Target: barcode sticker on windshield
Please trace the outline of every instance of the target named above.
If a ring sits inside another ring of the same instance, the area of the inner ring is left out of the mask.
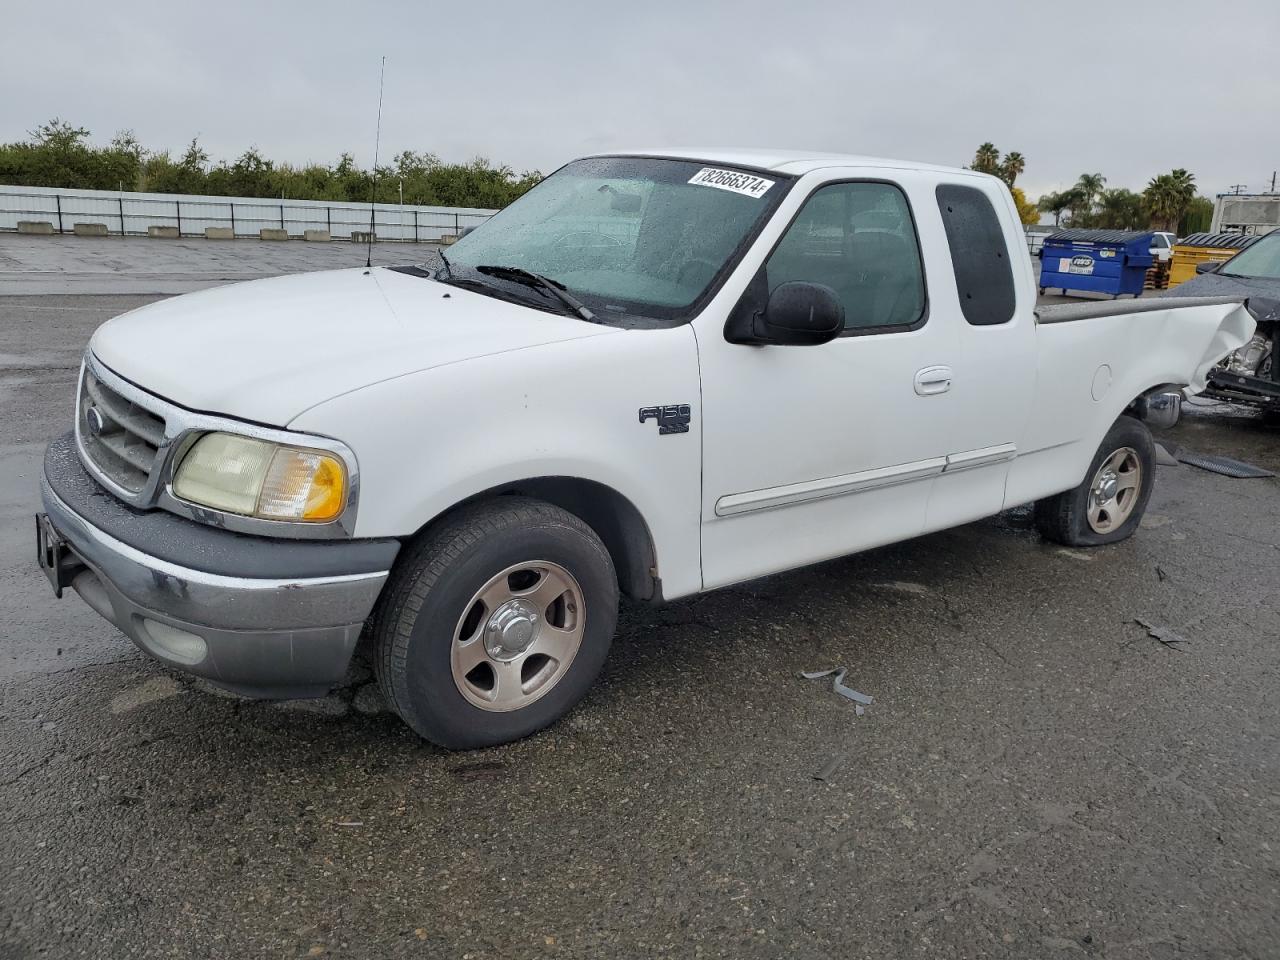
[[[730,191],[755,198],[761,197],[776,182],[761,177],[730,170],[711,168],[703,168],[687,182],[691,185],[702,185]]]

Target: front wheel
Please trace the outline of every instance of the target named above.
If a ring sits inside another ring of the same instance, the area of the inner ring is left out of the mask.
[[[618,588],[611,557],[597,535],[577,517],[549,504],[518,497],[504,497],[464,508],[413,543],[396,568],[374,620],[375,664],[385,699],[417,734],[448,749],[472,749],[520,739],[556,721],[582,698],[598,674],[607,655],[616,624]]]
[[[1046,539],[1069,546],[1094,546],[1117,542],[1131,536],[1140,522],[1150,498],[1155,478],[1154,443],[1146,426],[1134,418],[1122,415],[1110,429],[1095,455],[1083,482],[1075,488],[1035,503],[1035,522],[1040,532]]]

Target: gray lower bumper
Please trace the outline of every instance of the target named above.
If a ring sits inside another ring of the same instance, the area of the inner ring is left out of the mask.
[[[153,557],[92,525],[54,492],[47,480],[41,485],[44,505],[50,521],[85,569],[75,576],[71,586],[96,611],[115,625],[144,651],[179,670],[199,675],[246,695],[270,698],[321,696],[343,677],[365,620],[373,608],[388,574],[387,570],[344,575],[275,579],[209,573]]]

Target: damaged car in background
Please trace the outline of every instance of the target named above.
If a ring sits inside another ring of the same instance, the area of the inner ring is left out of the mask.
[[[1236,296],[1041,307],[1015,202],[1001,180],[967,170],[839,155],[703,150],[592,156],[566,165],[457,243],[433,266],[360,268],[239,283],[150,304],[103,324],[85,351],[74,424],[48,447],[36,532],[38,561],[58,594],[70,588],[155,659],[242,693],[267,698],[322,696],[343,678],[358,642],[368,644],[386,701],[421,736],[449,748],[483,747],[529,735],[564,715],[586,694],[608,655],[620,597],[659,603],[937,531],[1031,502],[1043,536],[1074,547],[1113,544],[1136,531],[1156,481],[1150,422],[1165,423],[1225,356],[1249,343],[1256,325]]]
[[[1205,395],[1213,398],[1258,407],[1269,422],[1280,424],[1280,358],[1277,354],[1277,345],[1280,340],[1280,229],[1251,242],[1227,261],[1202,263],[1197,266],[1197,276],[1165,294],[1166,298],[1228,296],[1243,299],[1258,328],[1247,344],[1233,353],[1209,373]]]

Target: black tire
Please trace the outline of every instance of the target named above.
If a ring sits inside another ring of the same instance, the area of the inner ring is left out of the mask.
[[[609,553],[594,531],[577,517],[545,502],[511,496],[466,506],[426,532],[405,549],[387,585],[372,623],[375,669],[387,703],[422,737],[447,749],[473,749],[513,741],[532,734],[559,719],[583,697],[596,678],[608,654],[616,624],[619,586]],[[558,564],[574,576],[583,593],[585,622],[580,646],[557,683],[527,706],[504,712],[483,709],[466,700],[454,679],[451,657],[457,627],[473,597],[486,582],[509,567],[535,560]]]
[[[1035,523],[1042,536],[1051,541],[1068,546],[1097,546],[1117,542],[1131,536],[1141,521],[1154,487],[1155,467],[1154,443],[1146,425],[1132,417],[1121,416],[1109,430],[1091,463],[1082,482],[1075,488],[1035,502]],[[1130,448],[1135,452],[1141,471],[1135,500],[1124,522],[1105,532],[1095,531],[1088,517],[1091,487],[1101,467],[1111,456],[1124,448]]]

